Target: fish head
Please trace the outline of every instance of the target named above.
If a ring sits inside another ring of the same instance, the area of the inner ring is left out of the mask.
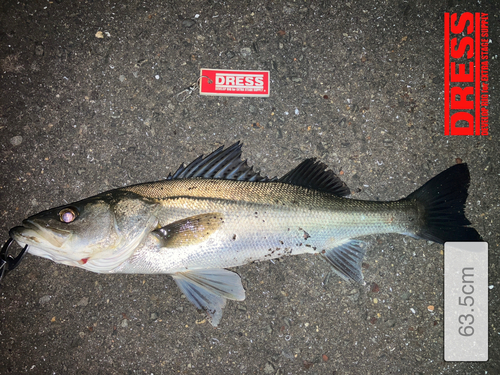
[[[44,211],[25,219],[20,226],[12,228],[8,234],[22,246],[29,245],[28,250],[31,254],[46,258],[58,263],[75,266],[97,272],[109,272],[131,256],[136,248],[144,239],[147,233],[154,228],[157,222],[151,211],[145,210],[151,206],[144,202],[133,202],[129,199],[117,199],[107,196],[97,196],[82,201]]]

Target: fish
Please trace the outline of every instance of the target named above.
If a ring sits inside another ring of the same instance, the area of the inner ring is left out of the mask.
[[[373,201],[353,199],[346,184],[322,162],[314,158],[307,159],[280,178],[263,176],[241,159],[242,143],[238,142],[229,147],[221,146],[206,157],[202,155],[186,166],[182,164],[175,173],[163,180],[117,188],[80,201],[51,209],[31,216],[9,231],[10,237],[23,247],[27,245],[30,254],[98,273],[119,274],[169,274],[194,307],[205,312],[210,323],[215,327],[219,324],[227,300],[245,300],[245,292],[239,274],[227,269],[251,263],[306,253],[320,255],[342,279],[363,284],[361,265],[368,246],[362,237],[376,234],[395,233],[442,244],[447,241],[481,241],[481,237],[464,213],[470,179],[468,166],[464,163],[453,165],[433,178],[405,198],[392,201]]]

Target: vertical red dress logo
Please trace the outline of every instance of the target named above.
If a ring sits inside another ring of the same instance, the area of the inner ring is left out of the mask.
[[[445,118],[444,135],[488,135],[488,106],[489,102],[488,81],[489,64],[488,57],[489,38],[488,27],[488,13],[464,13],[460,15],[453,13],[445,13],[445,41],[444,46],[445,64],[444,68],[445,76],[445,99]]]

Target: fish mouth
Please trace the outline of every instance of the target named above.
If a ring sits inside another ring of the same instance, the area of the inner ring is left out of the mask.
[[[41,247],[60,248],[68,239],[71,236],[72,232],[67,230],[51,227],[30,219],[23,220],[22,226],[12,228],[9,232],[10,237],[17,241],[20,244],[29,245],[37,247]]]

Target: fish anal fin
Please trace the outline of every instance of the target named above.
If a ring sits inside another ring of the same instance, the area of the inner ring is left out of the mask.
[[[173,248],[197,244],[206,241],[222,224],[224,222],[222,213],[208,213],[185,218],[171,223],[153,231],[152,233],[159,238],[162,247]]]
[[[362,261],[366,252],[366,243],[358,240],[351,240],[326,251],[323,255],[339,276],[346,280],[350,280],[359,283],[363,283],[363,276],[361,268]]]
[[[241,279],[238,274],[224,269],[208,269],[206,270],[199,270],[180,272],[172,275],[176,283],[180,289],[188,299],[198,309],[205,311],[208,316],[210,322],[213,326],[217,326],[222,316],[222,311],[226,303],[226,299],[238,300],[240,301],[245,299],[245,292],[241,283]]]

